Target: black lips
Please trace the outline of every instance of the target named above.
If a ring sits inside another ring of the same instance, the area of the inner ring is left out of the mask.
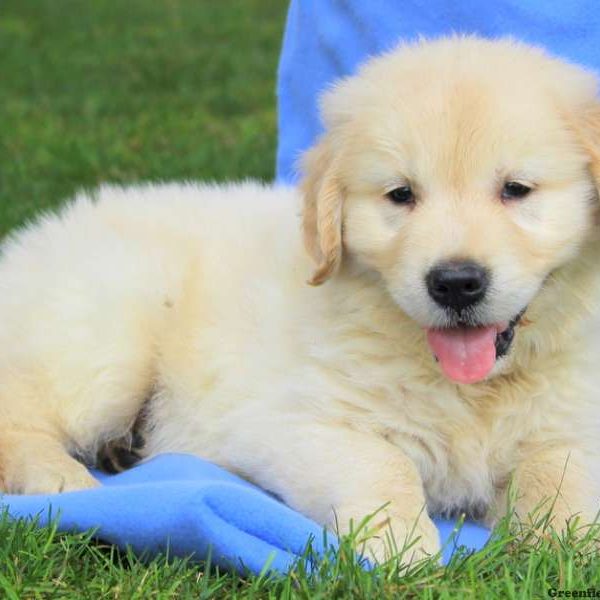
[[[515,328],[526,310],[524,309],[512,320],[511,320],[507,329],[497,335],[495,343],[496,355],[496,359],[500,358],[506,355],[511,347],[515,332]]]

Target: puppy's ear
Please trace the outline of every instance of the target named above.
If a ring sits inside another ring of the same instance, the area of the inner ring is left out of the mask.
[[[596,102],[583,108],[579,117],[575,122],[575,128],[583,146],[590,158],[590,171],[595,180],[597,189],[600,191],[600,102]]]
[[[305,176],[301,186],[304,201],[303,214],[303,226],[304,242],[308,252],[318,265],[308,283],[315,286],[323,283],[335,273],[341,264],[342,254],[342,218],[343,192],[339,177],[338,167],[332,148],[331,140],[326,137],[304,155],[302,165]]]

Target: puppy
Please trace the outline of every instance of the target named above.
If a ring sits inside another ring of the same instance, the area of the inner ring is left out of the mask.
[[[322,109],[326,133],[305,156],[302,190],[251,183],[211,186],[189,184],[102,188],[94,199],[81,195],[56,215],[48,215],[5,240],[0,267],[0,485],[6,493],[34,493],[76,490],[97,484],[77,457],[89,463],[104,444],[126,434],[144,405],[144,457],[164,452],[194,452],[259,484],[318,522],[342,529],[383,507],[370,524],[382,540],[388,524],[399,545],[413,532],[419,553],[437,553],[440,541],[428,514],[468,513],[492,524],[504,512],[507,485],[512,476],[519,491],[515,509],[523,518],[544,499],[553,498],[555,524],[561,528],[574,513],[591,522],[600,504],[598,306],[600,275],[597,186],[600,180],[600,112],[593,75],[515,42],[454,37],[402,47],[374,60],[324,94]]]

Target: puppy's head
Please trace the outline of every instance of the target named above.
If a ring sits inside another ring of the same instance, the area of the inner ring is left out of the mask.
[[[369,62],[357,75],[342,81],[324,95],[321,108],[327,133],[304,158],[304,231],[306,247],[318,265],[311,283],[321,284],[346,263],[353,272],[376,271],[396,304],[425,330],[430,348],[447,378],[462,383],[478,382],[502,370],[502,357],[510,354],[515,328],[528,306],[537,298],[549,276],[575,258],[592,233],[597,193],[593,177],[599,175],[600,121],[595,78],[583,70],[546,56],[542,51],[509,41],[489,41],[473,38],[450,38],[402,48]]]

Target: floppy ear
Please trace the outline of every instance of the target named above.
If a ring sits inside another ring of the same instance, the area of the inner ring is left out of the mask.
[[[597,189],[600,191],[600,102],[596,102],[585,107],[576,122],[575,127],[577,133],[585,150],[588,154],[590,158],[590,171],[595,180]]]
[[[589,171],[594,181],[596,190],[596,197],[595,208],[593,218],[596,226],[595,230],[597,236],[600,223],[600,204],[598,200],[600,197],[600,102],[595,101],[581,109],[577,118],[571,120],[571,122],[581,145],[589,158]]]
[[[342,216],[343,192],[339,177],[338,169],[329,138],[324,138],[303,156],[302,165],[305,176],[301,186],[304,198],[303,217],[303,226],[304,242],[308,252],[318,265],[308,284],[317,286],[323,283],[336,272],[342,261]]]

